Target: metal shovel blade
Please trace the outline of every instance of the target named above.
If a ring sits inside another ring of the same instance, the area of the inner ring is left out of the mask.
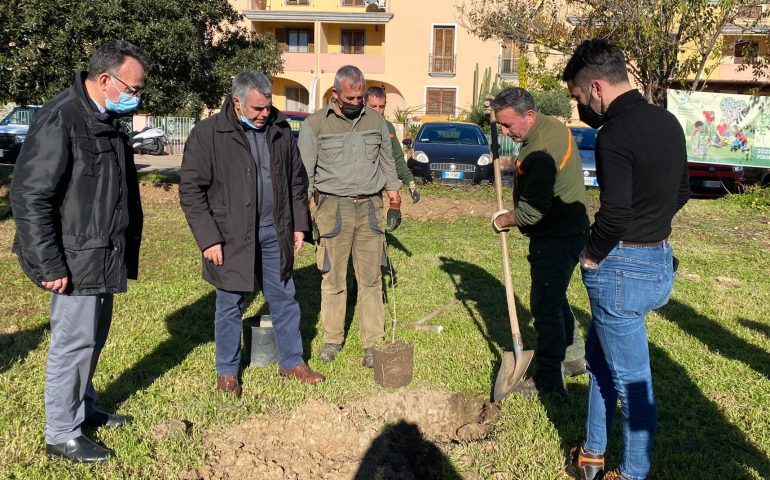
[[[503,354],[501,366],[497,376],[494,388],[494,401],[499,402],[512,392],[515,387],[522,381],[527,370],[532,360],[534,352],[531,350],[527,350],[521,352],[517,360],[513,352],[505,351]]]

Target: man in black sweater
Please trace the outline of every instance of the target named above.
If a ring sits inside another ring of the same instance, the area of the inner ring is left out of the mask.
[[[586,339],[586,360],[589,372],[589,405],[586,442],[571,452],[570,470],[581,479],[647,479],[657,421],[645,321],[647,313],[666,304],[672,289],[675,269],[672,249],[668,241],[673,216],[688,201],[689,189],[684,132],[674,116],[662,108],[649,104],[629,83],[623,51],[603,39],[587,40],[578,47],[565,68],[563,75],[571,95],[577,102],[581,120],[593,128],[600,128],[596,145],[597,178],[600,190],[600,205],[586,246],[580,257],[581,270],[591,305],[592,319]],[[618,397],[621,401],[625,444],[621,466],[602,475],[608,433]]]

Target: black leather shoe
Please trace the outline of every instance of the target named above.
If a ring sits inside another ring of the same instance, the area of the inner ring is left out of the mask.
[[[130,416],[121,415],[112,413],[108,413],[98,409],[96,409],[85,419],[84,423],[90,426],[102,427],[100,426],[109,427],[116,427],[129,424],[132,422],[133,418]]]
[[[100,463],[105,462],[115,453],[111,450],[100,446],[95,443],[86,436],[82,435],[63,443],[53,445],[49,444],[46,445],[46,456],[53,458],[61,458],[75,462],[90,463]]]

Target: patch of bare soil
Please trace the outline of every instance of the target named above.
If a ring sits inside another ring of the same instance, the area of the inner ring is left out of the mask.
[[[352,480],[365,479],[394,480],[441,479],[450,466],[442,449],[454,443],[466,443],[481,440],[491,431],[500,413],[499,407],[477,397],[425,388],[395,392],[342,406],[312,400],[293,411],[278,416],[260,415],[204,441],[211,462],[195,470],[182,473],[179,478],[187,480],[240,479],[266,478],[280,480],[317,479]]]
[[[423,197],[417,204],[413,204],[407,199],[408,195],[402,195],[403,201],[401,208],[403,218],[420,221],[424,221],[434,219],[446,219],[453,220],[459,217],[469,216],[484,217],[490,217],[497,210],[495,202],[491,200],[454,199],[444,198]],[[511,203],[507,199],[506,204]]]
[[[144,181],[140,182],[140,197],[143,204],[170,205],[179,206],[179,200],[178,185],[169,183],[155,183]]]
[[[468,216],[477,216],[484,217],[491,216],[496,210],[496,206],[493,201],[423,197],[417,204],[413,204],[407,199],[408,195],[404,194],[404,201],[401,208],[403,220],[424,221],[434,219],[446,219],[453,220],[459,217]],[[156,184],[145,181],[140,183],[140,195],[144,204],[179,205],[178,184]]]

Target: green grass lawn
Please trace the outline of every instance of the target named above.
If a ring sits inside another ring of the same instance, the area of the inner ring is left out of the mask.
[[[48,339],[48,296],[25,279],[10,249],[14,231],[13,220],[0,221],[0,390],[0,478],[103,478],[107,479],[176,478],[178,473],[206,463],[203,438],[258,413],[282,413],[312,399],[342,404],[386,392],[360,364],[362,350],[358,334],[358,318],[350,308],[348,341],[335,363],[323,364],[314,359],[321,346],[319,276],[310,246],[302,251],[297,263],[296,282],[303,313],[303,334],[311,365],[329,378],[317,388],[277,378],[275,367],[246,369],[243,398],[227,398],[214,391],[213,289],[200,279],[199,256],[182,214],[176,205],[147,204],[140,282],[131,282],[128,293],[117,297],[111,333],[94,379],[102,407],[135,416],[135,424],[123,429],[86,431],[117,452],[117,460],[103,466],[83,466],[45,459],[43,386]],[[770,477],[770,228],[767,208],[749,207],[733,198],[717,201],[693,201],[678,215],[672,240],[681,265],[671,302],[648,318],[650,346],[660,420],[653,467],[655,479],[754,479]],[[390,254],[398,270],[397,309],[399,321],[414,321],[457,296],[463,301],[430,323],[444,325],[443,334],[399,329],[396,337],[415,344],[415,386],[428,382],[438,387],[490,397],[502,352],[511,348],[498,239],[490,231],[487,218],[463,217],[455,221],[404,222],[391,240]],[[587,378],[569,379],[569,400],[560,402],[511,395],[502,403],[502,418],[489,440],[450,448],[453,467],[462,474],[482,478],[563,479],[562,463],[568,447],[582,439],[586,410]],[[529,282],[525,239],[513,233],[510,244],[514,283],[526,346],[534,345],[528,294]],[[192,422],[191,435],[158,440],[151,434],[154,426],[175,419]],[[576,272],[568,295],[584,329],[589,319],[587,296]],[[608,465],[616,466],[622,441],[618,422],[608,450]],[[494,200],[490,188],[468,192],[468,198]],[[264,310],[259,295],[249,304],[247,316]],[[450,190],[452,198],[464,198],[462,191]],[[425,189],[431,197],[441,192]]]

